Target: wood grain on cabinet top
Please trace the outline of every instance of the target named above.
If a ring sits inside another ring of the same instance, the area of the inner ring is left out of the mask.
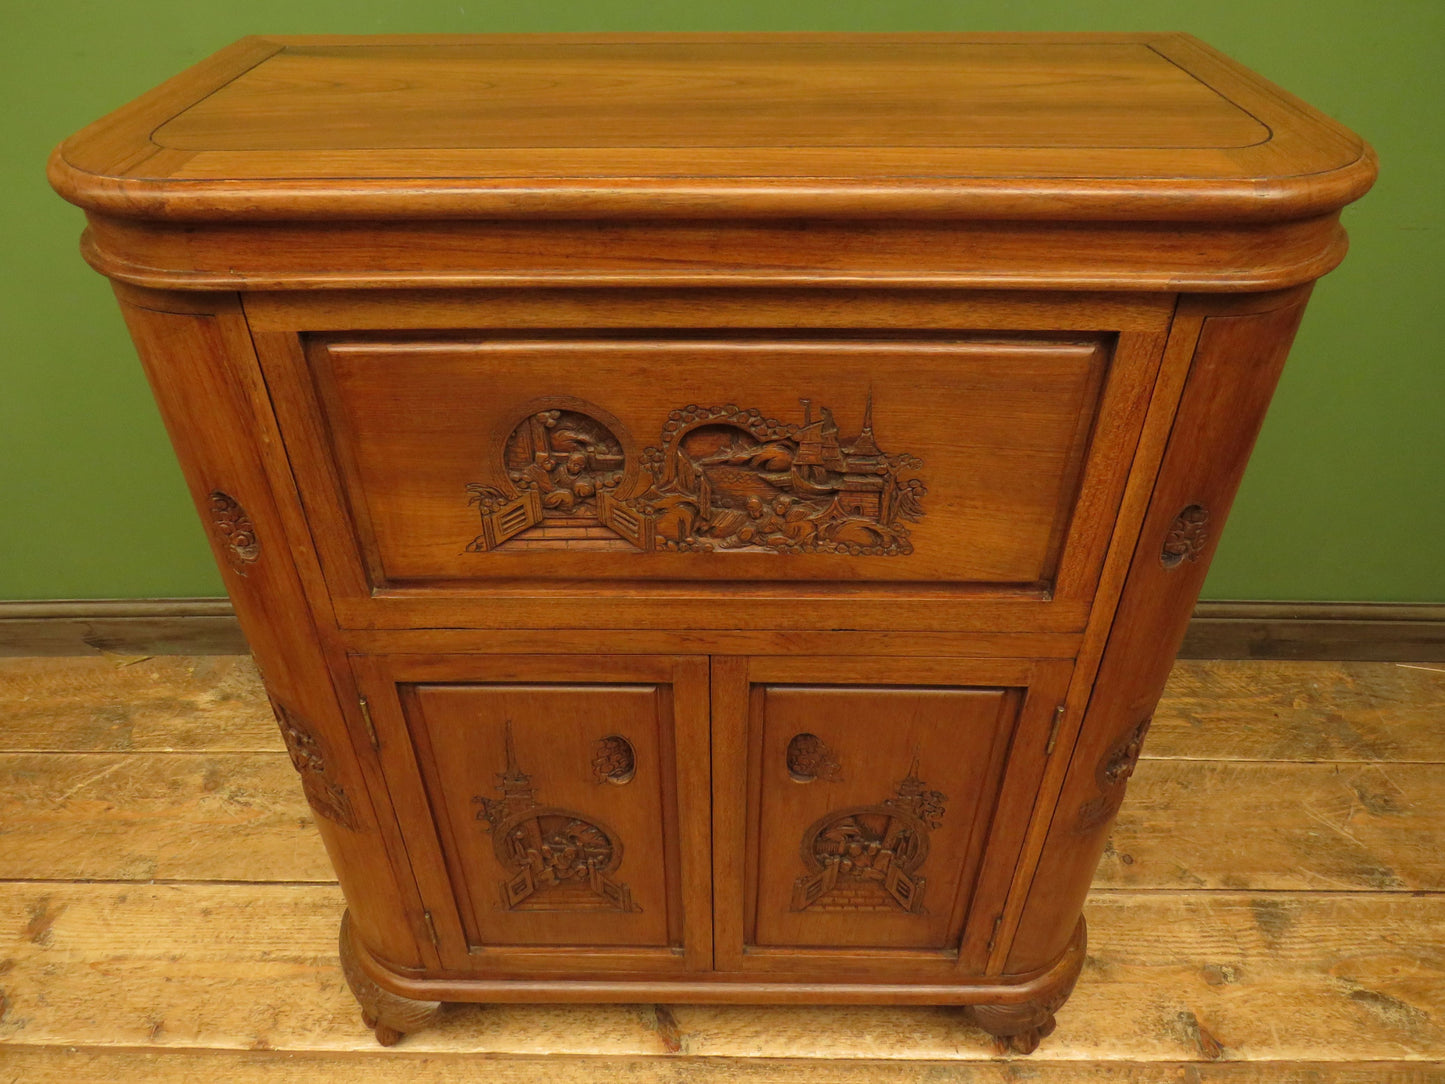
[[[51,180],[67,198],[99,213],[145,218],[756,217],[777,216],[1155,220],[1284,219],[1330,213],[1366,191],[1375,176],[1374,154],[1358,136],[1187,35],[570,35],[481,37],[288,37],[243,39],[70,138],[52,157]]]

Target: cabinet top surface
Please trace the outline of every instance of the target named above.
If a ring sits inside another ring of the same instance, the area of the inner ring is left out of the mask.
[[[691,35],[247,38],[71,137],[51,160],[51,180],[67,199],[102,213],[155,218],[314,217],[740,217],[773,215],[1149,219],[1278,219],[1330,212],[1367,190],[1374,176],[1373,153],[1356,135],[1186,35]]]

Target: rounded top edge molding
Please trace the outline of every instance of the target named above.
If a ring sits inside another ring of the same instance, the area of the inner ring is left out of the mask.
[[[193,224],[251,221],[595,221],[904,220],[950,222],[1270,223],[1301,220],[1337,211],[1367,193],[1379,173],[1375,153],[1367,144],[1351,162],[1325,172],[1285,178],[1242,178],[1204,182],[1185,178],[1090,180],[1023,178],[892,179],[884,181],[754,178],[708,181],[648,179],[523,181],[507,178],[309,180],[268,183],[257,180],[185,180],[119,177],[88,172],[68,161],[64,144],[54,151],[49,164],[49,183],[63,198],[87,211],[111,217]]]
[[[229,46],[68,138],[50,158],[50,182],[64,198],[99,215],[174,222],[281,221],[848,219],[1018,222],[1278,222],[1331,214],[1369,190],[1377,172],[1375,153],[1358,135],[1187,34],[644,34],[246,38]]]

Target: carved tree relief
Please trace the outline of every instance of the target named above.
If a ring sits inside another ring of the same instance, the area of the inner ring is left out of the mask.
[[[349,829],[355,830],[357,825],[352,805],[343,788],[329,777],[325,757],[317,738],[299,716],[273,700],[272,705],[293,766],[301,777],[304,792],[308,802],[318,814]]]
[[[493,550],[513,540],[537,546],[620,539],[643,551],[702,552],[836,553],[858,556],[894,556],[912,553],[908,524],[921,518],[926,485],[915,474],[923,465],[914,455],[883,453],[873,434],[871,393],[857,435],[845,439],[829,407],[821,407],[815,419],[811,400],[802,400],[802,422],[793,425],[738,406],[689,406],[670,412],[659,445],[648,446],[630,469],[618,438],[580,403],[572,410],[548,410],[526,417],[507,439],[503,454],[507,486],[473,483],[467,487],[481,512],[484,530],[467,548],[472,551]],[[574,533],[559,533],[563,521]]]
[[[502,907],[507,910],[590,911],[600,910],[641,911],[632,901],[629,887],[610,876],[622,862],[622,844],[615,832],[591,816],[539,803],[530,777],[518,767],[510,720],[505,731],[506,770],[498,775],[499,798],[476,796],[472,800],[480,806],[477,816],[492,837],[496,858],[510,873],[500,885]]]
[[[851,807],[830,812],[810,826],[802,836],[801,855],[808,872],[794,882],[792,911],[898,911],[922,914],[926,879],[918,873],[928,854],[930,832],[940,826],[947,797],[937,790],[929,790],[917,776],[918,760],[916,754],[906,777],[897,783],[893,796],[876,805]]]

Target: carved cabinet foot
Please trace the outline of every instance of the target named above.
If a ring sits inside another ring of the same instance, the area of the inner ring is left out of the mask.
[[[1055,1014],[1070,996],[1083,966],[1087,942],[1086,925],[1081,917],[1069,949],[1040,984],[1044,987],[1027,1000],[1005,1004],[989,1003],[964,1006],[965,1019],[993,1036],[995,1050],[1000,1054],[1012,1053],[1026,1055],[1034,1052],[1042,1040],[1053,1032],[1056,1025]]]
[[[1034,1052],[1042,1040],[1054,1031],[1056,1024],[1053,1009],[1058,1007],[1036,1002],[1026,1002],[1015,1005],[980,1005],[967,1007],[966,1016],[973,1024],[992,1034],[995,1051],[1000,1054],[1016,1053],[1026,1055]]]
[[[433,1021],[440,1008],[440,1002],[412,1000],[382,989],[361,968],[353,942],[350,918],[349,913],[343,916],[339,938],[340,960],[347,983],[360,1006],[363,1023],[374,1031],[377,1041],[383,1046],[394,1046],[406,1034],[424,1029]]]

